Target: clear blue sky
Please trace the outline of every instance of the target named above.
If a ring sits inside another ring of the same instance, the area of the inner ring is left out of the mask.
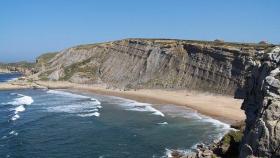
[[[168,38],[191,39],[205,40],[224,39],[225,41],[256,42],[263,40],[278,44],[280,41],[280,0],[177,0],[0,0],[0,61],[33,60],[36,56],[45,52],[61,50],[79,44],[91,43],[114,40],[133,37],[152,38]]]

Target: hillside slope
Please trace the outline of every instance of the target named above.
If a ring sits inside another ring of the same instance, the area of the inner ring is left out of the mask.
[[[67,49],[60,52],[50,59],[40,68],[39,77],[45,80],[66,80],[77,83],[105,83],[108,87],[127,88],[161,88],[192,89],[232,95],[238,87],[242,87],[246,73],[246,69],[255,53],[272,47],[272,45],[261,45],[251,44],[233,43],[198,41],[181,40],[145,39],[127,39],[118,41],[96,44],[78,46]]]

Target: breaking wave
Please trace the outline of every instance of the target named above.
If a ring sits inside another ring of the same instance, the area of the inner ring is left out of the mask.
[[[11,131],[10,133],[9,131],[9,135],[12,135],[17,136],[19,134],[15,131]]]
[[[221,135],[223,135],[225,131],[226,132],[231,129],[229,124],[224,123],[220,121],[207,116],[203,115],[199,113],[195,110],[185,107],[181,107],[173,105],[165,105],[160,107],[160,110],[168,114],[169,116],[174,117],[181,117],[191,119],[196,119],[194,120],[210,123],[217,127],[222,131],[223,131]]]
[[[50,112],[62,112],[74,114],[81,117],[91,117],[93,116],[98,117],[100,116],[99,109],[101,109],[102,108],[101,103],[97,99],[86,96],[81,95],[63,91],[52,90],[48,90],[47,93],[52,94],[65,96],[73,99],[77,98],[83,100],[78,100],[78,102],[74,102],[70,104],[65,105],[61,105],[50,107],[49,106],[47,110]]]
[[[12,121],[14,121],[20,118],[19,112],[20,113],[24,111],[25,111],[25,106],[32,104],[34,101],[32,97],[21,94],[13,93],[9,94],[12,95],[17,95],[18,97],[13,100],[13,101],[5,103],[6,104],[14,106],[17,106],[14,108],[9,109],[14,112],[14,114],[11,118]]]
[[[33,103],[34,101],[32,97],[23,95],[24,94],[16,94],[17,96],[20,96],[12,101],[5,104],[15,105],[13,106],[24,105],[29,105]],[[11,93],[11,95],[15,95],[15,94],[15,93]]]
[[[162,123],[158,123],[156,124],[163,125],[167,125],[169,123],[165,122],[160,122]]]
[[[153,107],[152,106],[151,104],[138,102],[133,100],[120,98],[116,97],[114,97],[122,100],[122,102],[120,102],[120,105],[126,109],[124,110],[134,111],[145,112],[149,112],[153,114],[153,115],[157,115],[162,117],[166,116],[162,112],[158,110]]]
[[[9,82],[18,80],[18,77],[14,78],[12,78],[5,81],[5,82]]]

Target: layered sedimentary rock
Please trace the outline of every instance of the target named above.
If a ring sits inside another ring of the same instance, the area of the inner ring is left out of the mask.
[[[183,88],[208,91],[218,93],[233,94],[237,88],[243,86],[245,70],[251,55],[258,51],[271,46],[269,45],[262,46],[258,45],[225,43],[213,42],[192,41],[176,40],[163,40],[141,39],[128,39],[112,42],[78,46],[64,50],[48,61],[40,71],[39,75],[41,79],[60,80],[67,80],[79,83],[104,83],[110,87],[125,88]]]
[[[242,105],[242,109],[245,110],[246,118],[246,127],[242,144],[241,149],[240,158],[255,157],[263,157],[280,158],[280,80],[280,47],[276,47],[268,52],[259,52],[256,56],[255,60],[251,60],[251,65],[248,69],[248,73],[249,75],[245,84],[246,94]]]
[[[280,157],[279,133],[280,133],[279,119],[280,115],[280,48],[272,45],[264,44],[250,44],[215,42],[176,40],[134,39],[128,39],[117,41],[97,44],[76,46],[47,56],[47,58],[40,57],[37,61],[38,76],[42,79],[51,80],[67,80],[72,82],[89,84],[94,83],[102,83],[111,87],[122,88],[171,88],[200,90],[231,95],[235,93],[235,97],[245,99],[242,108],[246,114],[246,128],[244,132],[244,137],[242,141],[240,157]],[[192,157],[199,157],[197,154]],[[211,157],[211,154],[204,157]]]

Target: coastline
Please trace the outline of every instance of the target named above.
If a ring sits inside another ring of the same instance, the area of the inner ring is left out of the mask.
[[[195,110],[199,113],[203,115],[209,116],[222,122],[229,124],[235,124],[245,119],[245,114],[240,108],[242,101],[233,98],[233,97],[200,92],[181,90],[175,90],[153,89],[147,89],[133,90],[125,91],[117,89],[109,89],[104,85],[97,84],[95,85],[78,84],[74,83],[59,81],[38,81],[34,82],[16,81],[17,82],[1,83],[0,86],[0,90],[18,89],[31,88],[37,88],[60,89],[66,89],[71,91],[80,92],[92,93],[104,95],[115,96],[133,100],[143,102],[161,105],[168,104],[190,108]]]
[[[188,92],[181,90],[176,90],[172,91],[157,89],[143,89],[135,91],[122,91],[116,90],[106,89],[102,87],[83,87],[77,86],[79,87],[74,87],[70,89],[78,92],[86,92],[99,94],[104,95],[115,96],[133,100],[137,101],[161,105],[168,104],[172,105],[181,106],[192,109],[203,115],[209,116],[222,122],[229,124],[235,124],[245,119],[245,116],[243,112],[240,108],[242,102],[226,96],[221,96],[209,94],[198,93]]]

